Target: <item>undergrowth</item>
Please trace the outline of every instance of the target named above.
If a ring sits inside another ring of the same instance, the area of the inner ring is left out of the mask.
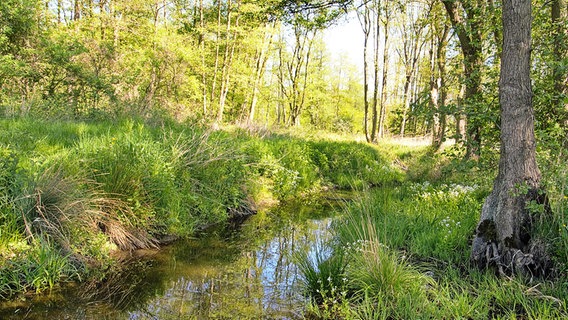
[[[555,263],[555,273],[545,280],[521,275],[504,278],[497,276],[494,270],[479,270],[469,264],[471,243],[483,202],[490,190],[494,168],[485,164],[460,163],[444,159],[444,154],[434,154],[424,148],[416,151],[392,148],[391,152],[397,155],[402,166],[412,165],[406,180],[399,185],[371,190],[345,208],[344,213],[332,227],[333,240],[328,244],[331,251],[323,258],[299,255],[299,265],[303,276],[305,293],[310,300],[306,314],[310,319],[559,319],[568,317],[567,300],[568,293],[567,252],[568,245],[567,179],[564,161],[552,157],[544,166],[543,182],[547,189],[552,209],[550,213],[535,212],[535,235],[544,240]],[[340,283],[328,276],[331,265],[340,275]]]
[[[263,206],[311,194],[325,188],[365,188],[399,181],[403,175],[390,167],[389,159],[375,149],[360,143],[301,139],[285,134],[252,134],[241,129],[214,131],[196,126],[164,122],[152,123],[134,120],[90,123],[18,119],[0,119],[0,249],[0,297],[7,298],[25,290],[44,291],[64,281],[95,277],[104,278],[105,270],[111,270],[116,261],[112,252],[158,247],[163,239],[192,236],[198,231],[211,225],[224,223],[233,217],[250,214]]]

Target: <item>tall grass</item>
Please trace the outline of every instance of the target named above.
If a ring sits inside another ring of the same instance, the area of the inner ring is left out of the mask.
[[[20,244],[20,248],[17,249],[13,248],[13,256],[8,259],[3,261],[0,265],[0,298],[6,299],[22,291],[32,290],[36,292],[40,292],[52,288],[61,282],[67,279],[76,279],[77,273],[76,267],[68,257],[50,243],[40,240],[35,240],[28,244]]]
[[[202,128],[171,123],[152,124],[134,120],[92,123],[13,119],[0,121],[0,190],[0,262],[7,274],[16,267],[32,263],[32,256],[25,253],[31,243],[41,243],[55,259],[60,257],[81,274],[99,269],[105,270],[114,263],[110,253],[114,251],[156,247],[164,236],[191,236],[197,231],[213,224],[225,223],[231,217],[253,213],[267,199],[283,200],[308,195],[326,186],[345,188],[350,186],[365,187],[382,183],[400,175],[397,171],[389,169],[388,162],[376,149],[360,144],[304,140],[283,134],[250,135],[242,131],[212,131]],[[29,289],[29,276],[8,286],[4,294]]]
[[[322,319],[559,319],[568,317],[567,304],[568,290],[564,265],[566,261],[561,252],[565,249],[561,238],[548,238],[557,251],[556,259],[563,262],[558,265],[559,272],[553,282],[520,277],[505,279],[499,278],[491,270],[479,271],[469,265],[469,242],[473,235],[483,199],[487,195],[488,186],[444,184],[414,183],[406,182],[401,186],[389,189],[375,190],[346,207],[343,217],[339,218],[332,229],[336,240],[333,253],[344,257],[343,277],[347,300],[335,309],[333,314],[324,312],[321,305],[311,307],[311,314]],[[563,215],[557,209],[562,205],[553,201],[554,214],[559,220]],[[329,299],[338,299],[343,296],[337,296]]]

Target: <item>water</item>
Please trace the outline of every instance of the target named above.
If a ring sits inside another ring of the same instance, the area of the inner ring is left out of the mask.
[[[315,202],[285,206],[272,213],[262,213],[254,216],[235,229],[211,230],[196,239],[181,241],[156,251],[139,251],[133,254],[128,269],[114,275],[105,284],[74,284],[46,295],[31,296],[26,299],[0,304],[0,319],[229,319],[301,319],[306,301],[301,292],[301,278],[293,261],[294,252],[301,250],[309,251],[326,241],[334,209],[328,204]]]

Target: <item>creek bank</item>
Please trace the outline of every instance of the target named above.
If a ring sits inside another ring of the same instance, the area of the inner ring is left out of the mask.
[[[0,121],[0,188],[0,249],[0,297],[7,300],[21,292],[39,292],[55,288],[59,283],[79,279],[104,277],[100,270],[108,270],[114,263],[113,252],[149,248],[181,238],[191,237],[207,226],[224,224],[235,212],[245,216],[258,205],[282,202],[318,191],[327,186],[359,189],[401,179],[401,173],[390,166],[390,161],[374,147],[362,143],[299,139],[288,135],[278,134],[256,137],[241,131],[212,131],[172,123],[158,127],[130,120],[117,123],[94,123],[43,121],[26,119]]]

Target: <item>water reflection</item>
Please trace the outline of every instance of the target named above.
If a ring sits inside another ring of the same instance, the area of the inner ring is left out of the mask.
[[[34,298],[31,302],[0,306],[0,318],[17,319],[212,319],[301,319],[305,301],[301,293],[299,273],[293,261],[293,252],[300,250],[311,250],[326,238],[330,223],[331,207],[315,203],[308,206],[295,206],[283,208],[281,212],[255,215],[227,237],[227,231],[212,232],[198,239],[180,242],[159,251],[147,252],[131,270],[127,270],[105,286],[90,289],[89,294],[85,295],[84,288],[72,288],[47,296]],[[316,215],[321,215],[316,219],[307,219]]]
[[[281,319],[300,319],[305,301],[301,293],[298,271],[293,261],[293,252],[304,248],[309,249],[328,228],[330,218],[320,220],[307,220],[300,224],[292,224],[283,227],[266,240],[258,239],[234,239],[224,242],[225,248],[216,247],[214,251],[209,244],[196,250],[191,246],[174,247],[176,259],[170,262],[170,271],[177,275],[171,278],[166,290],[148,301],[145,307],[128,313],[129,319],[171,319],[184,318],[207,319],[211,318],[240,319],[258,319],[262,318]],[[254,249],[241,251],[235,255],[231,255],[231,248],[252,246],[249,240],[253,242]],[[184,250],[202,252],[197,258],[195,254],[185,254]],[[250,230],[243,230],[243,233],[255,238],[255,233]],[[256,224],[252,221],[243,227],[249,229]],[[199,240],[192,245],[202,245]],[[222,256],[218,252],[226,252]]]

